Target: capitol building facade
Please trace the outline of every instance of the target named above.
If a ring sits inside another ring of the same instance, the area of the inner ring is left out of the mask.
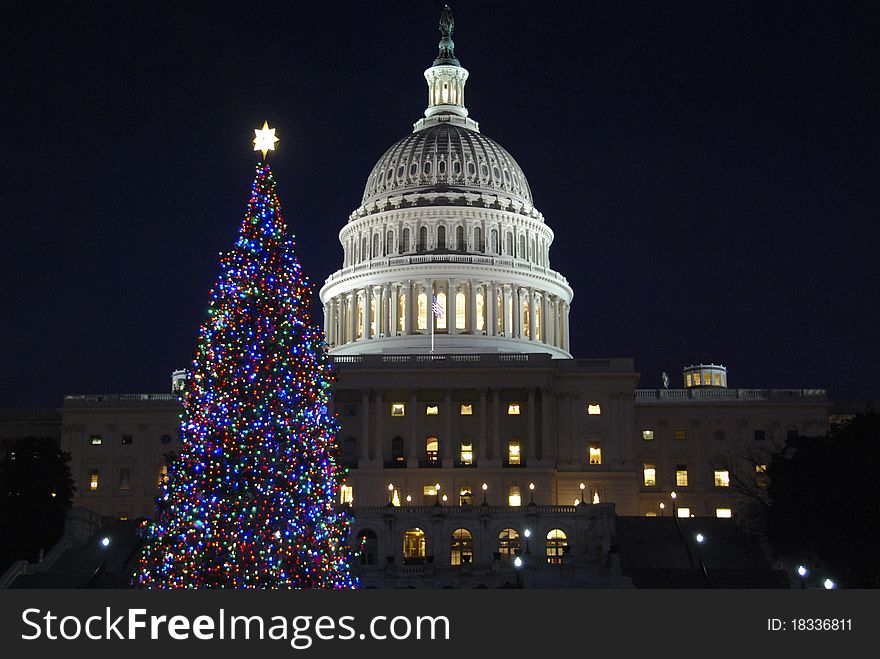
[[[465,108],[464,95],[468,74],[454,54],[451,13],[443,13],[439,54],[426,72],[428,107],[411,132],[391,146],[370,171],[361,201],[339,233],[343,264],[320,288],[326,338],[336,369],[333,404],[341,424],[341,458],[349,470],[340,492],[340,505],[350,506],[353,519],[351,540],[358,552],[358,576],[366,587],[628,586],[632,581],[619,557],[621,544],[639,540],[622,532],[633,518],[712,519],[712,524],[747,524],[750,502],[764,493],[769,458],[792,434],[822,434],[828,425],[828,405],[824,390],[730,388],[727,368],[714,364],[686,365],[669,388],[641,389],[633,361],[627,358],[578,358],[571,356],[569,310],[575,296],[564,275],[551,269],[549,253],[555,235],[534,203],[526,176],[509,152],[484,134]],[[169,453],[179,449],[177,399],[173,394],[66,396],[62,410],[62,447],[70,452],[77,489],[74,504],[110,517],[152,516],[157,484],[164,475]]]

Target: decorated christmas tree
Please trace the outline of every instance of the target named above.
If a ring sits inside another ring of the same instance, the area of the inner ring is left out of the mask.
[[[332,374],[322,333],[310,324],[309,303],[311,288],[294,253],[294,241],[282,216],[273,175],[267,164],[258,163],[248,206],[234,248],[221,256],[219,276],[211,294],[207,318],[200,328],[194,356],[182,393],[181,436],[183,446],[161,488],[156,517],[147,530],[134,585],[145,588],[354,588],[350,574],[351,552],[346,543],[349,519],[336,504],[344,471],[337,463],[337,422],[328,407]],[[257,134],[255,150],[274,149],[274,130],[265,125]]]

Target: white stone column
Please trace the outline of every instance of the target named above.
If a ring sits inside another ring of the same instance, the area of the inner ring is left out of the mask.
[[[493,398],[492,405],[492,440],[488,446],[487,457],[492,460],[495,455],[495,450],[497,449],[499,459],[503,459],[503,452],[500,443],[500,417],[501,411],[500,388],[494,388],[492,391]]]
[[[349,310],[348,322],[349,328],[349,336],[347,342],[353,342],[356,340],[357,332],[356,321],[357,323],[357,298],[358,294],[356,290],[349,292],[348,304]]]
[[[546,463],[555,453],[552,446],[553,442],[551,437],[550,420],[550,414],[551,406],[555,403],[552,390],[545,386],[541,391],[541,461]]]
[[[469,309],[466,318],[466,327],[472,335],[476,335],[478,331],[477,307],[476,302],[478,291],[478,286],[474,279],[468,281],[469,291],[469,297],[468,295]],[[485,295],[484,297],[484,311],[485,309]],[[485,327],[485,319],[484,321],[484,329]]]
[[[566,302],[563,305],[563,339],[564,349],[570,353],[569,320],[569,306]]]
[[[497,336],[497,288],[495,283],[490,281],[486,287],[486,332],[487,336]]]
[[[510,291],[510,285],[505,284],[501,286],[502,302],[501,309],[502,317],[501,322],[503,335],[506,337],[510,337],[512,331],[511,322],[511,314],[509,310],[512,303]]]
[[[413,284],[412,280],[407,280],[406,284],[404,318],[404,334],[409,335],[413,334],[413,310],[414,306],[413,289]]]
[[[388,318],[389,282],[382,285],[380,294],[379,315],[379,319],[377,323],[377,330],[378,336],[389,336],[388,327]]]

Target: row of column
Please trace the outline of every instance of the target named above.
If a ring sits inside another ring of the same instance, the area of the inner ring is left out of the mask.
[[[430,322],[435,322],[434,332],[453,334],[461,333],[524,339],[540,342],[569,351],[568,303],[562,298],[531,287],[466,280],[447,279],[439,280],[426,279],[392,282],[348,291],[326,301],[324,305],[325,333],[329,346],[335,347],[358,341],[393,336],[420,334],[430,332]],[[436,318],[431,309],[434,295],[446,295],[445,323]],[[458,324],[458,294],[463,296],[463,327]],[[419,295],[424,297],[419,305]]]

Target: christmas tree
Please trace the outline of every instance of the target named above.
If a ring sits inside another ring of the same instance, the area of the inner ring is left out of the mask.
[[[346,543],[349,521],[337,505],[338,488],[345,471],[337,463],[337,422],[327,407],[332,374],[322,333],[311,325],[308,307],[311,289],[302,273],[276,194],[276,184],[268,165],[260,162],[236,245],[220,259],[220,275],[212,291],[207,319],[200,328],[195,353],[182,396],[181,433],[183,447],[161,488],[156,518],[148,529],[134,585],[145,588],[352,588],[356,584],[350,575],[351,553]]]

